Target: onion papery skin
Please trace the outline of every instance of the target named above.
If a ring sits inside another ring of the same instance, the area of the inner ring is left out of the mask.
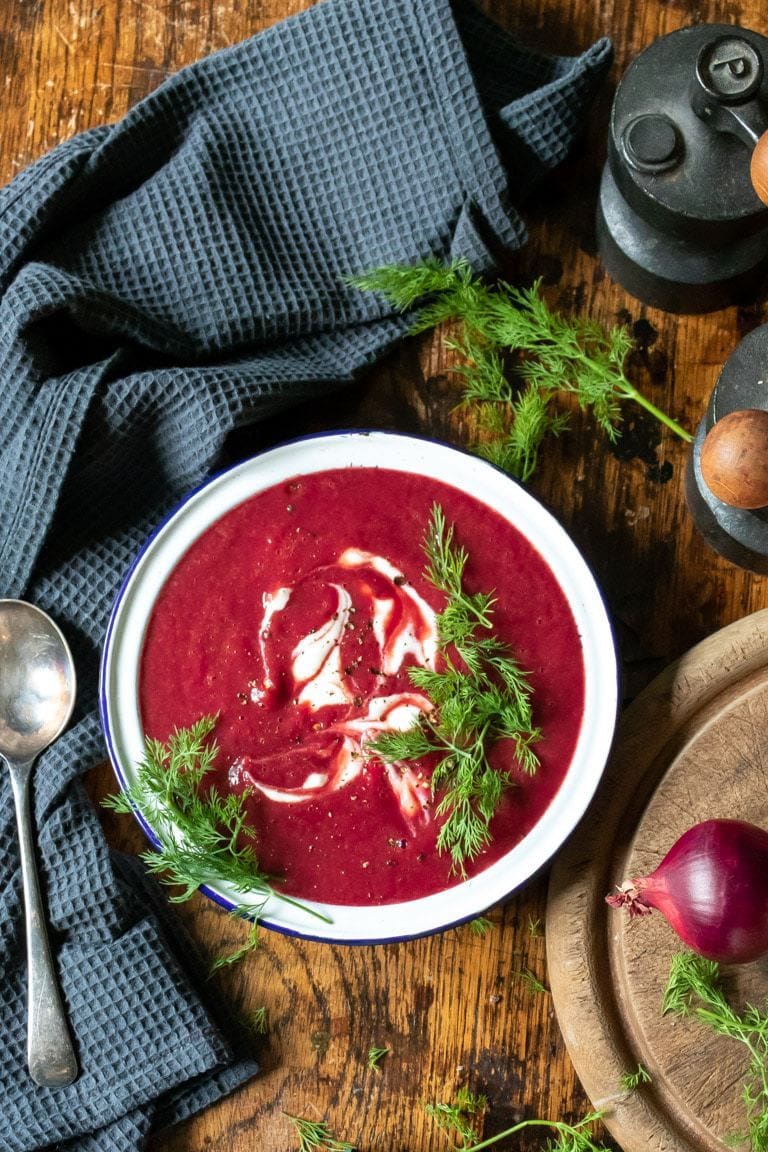
[[[757,826],[738,820],[709,820],[689,828],[676,842],[653,873],[622,885],[616,894],[605,898],[610,905],[627,907],[631,915],[642,915],[655,908],[662,914],[682,941],[692,950],[707,959],[730,964],[749,963],[768,953],[768,832]]]

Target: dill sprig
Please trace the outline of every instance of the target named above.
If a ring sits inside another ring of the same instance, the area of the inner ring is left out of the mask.
[[[556,1121],[536,1118],[521,1121],[509,1128],[475,1144],[464,1144],[460,1152],[478,1152],[529,1128],[536,1127],[544,1127],[554,1132],[554,1139],[548,1139],[543,1152],[608,1152],[604,1144],[595,1142],[594,1124],[601,1119],[604,1113],[600,1111],[593,1111],[576,1124],[570,1124],[564,1121]]]
[[[266,1035],[269,1029],[269,1021],[268,1010],[266,1006],[261,1006],[247,1014],[246,1021],[251,1030],[258,1035]]]
[[[393,265],[374,269],[350,280],[359,289],[379,292],[400,312],[421,305],[411,331],[420,332],[447,322],[461,321],[461,337],[445,341],[464,361],[455,369],[463,378],[462,406],[474,406],[484,437],[474,450],[523,481],[527,481],[537,466],[539,448],[546,435],[559,435],[568,424],[568,413],[556,409],[559,394],[572,393],[582,409],[590,408],[597,422],[612,442],[618,438],[622,403],[628,399],[637,403],[688,443],[692,435],[638,391],[625,375],[624,364],[633,344],[627,330],[619,326],[607,330],[593,321],[564,316],[550,309],[541,295],[540,280],[528,288],[518,288],[502,281],[490,286],[477,276],[465,259],[446,265],[432,259],[415,265]]]
[[[673,957],[662,1008],[663,1013],[695,1018],[710,1027],[715,1033],[741,1042],[747,1049],[749,1060],[742,1096],[747,1115],[748,1132],[744,1138],[748,1138],[753,1152],[768,1152],[768,1014],[748,1004],[741,1015],[730,1006],[724,993],[719,964],[690,952],[680,952]]]
[[[469,921],[468,926],[470,932],[474,935],[482,938],[492,929],[493,925],[491,920],[484,916],[480,916]]]
[[[446,597],[446,605],[436,618],[442,666],[438,671],[417,666],[408,671],[412,683],[427,695],[434,707],[408,730],[383,733],[367,745],[367,751],[390,763],[412,761],[434,754],[438,757],[430,778],[434,796],[440,794],[435,815],[445,818],[437,837],[438,852],[450,852],[453,870],[464,872],[465,861],[474,859],[491,840],[489,825],[505,790],[513,783],[509,772],[492,768],[487,755],[498,740],[511,740],[519,767],[525,773],[534,774],[539,762],[532,746],[540,738],[540,730],[533,724],[530,687],[527,677],[507,649],[492,633],[494,595],[482,592],[471,594],[464,589],[464,571],[468,558],[464,548],[454,543],[454,526],[447,526],[441,506],[434,504],[424,543],[427,579]]]
[[[547,1139],[544,1152],[608,1152],[604,1145],[595,1143],[594,1126],[605,1113],[598,1111],[592,1112],[575,1124],[538,1118],[520,1121],[511,1127],[479,1142],[476,1129],[477,1123],[489,1105],[485,1095],[473,1095],[467,1088],[461,1088],[451,1103],[427,1104],[424,1109],[437,1123],[440,1128],[447,1131],[457,1131],[463,1142],[454,1146],[458,1152],[478,1152],[531,1127],[544,1127],[554,1132],[554,1139]]]
[[[232,910],[232,915],[236,917],[250,922],[248,933],[243,943],[232,951],[215,958],[212,962],[210,968],[211,973],[215,972],[220,969],[237,963],[249,954],[258,950],[262,944],[262,938],[258,919],[253,917],[259,914],[241,907]]]
[[[448,1103],[425,1104],[425,1111],[436,1123],[439,1128],[445,1131],[456,1131],[465,1143],[460,1147],[468,1147],[467,1142],[476,1140],[478,1135],[476,1127],[488,1107],[488,1101],[485,1095],[472,1093],[466,1086],[459,1088],[452,1102]]]
[[[381,1062],[392,1050],[388,1047],[379,1047],[373,1046],[368,1050],[367,1067],[371,1070],[379,1072]]]
[[[641,1086],[652,1082],[651,1076],[642,1064],[638,1064],[635,1072],[626,1072],[621,1074],[619,1083],[622,1090],[629,1092],[634,1091]]]
[[[251,841],[254,834],[247,822],[245,796],[233,793],[223,796],[212,786],[204,787],[204,779],[213,767],[219,748],[211,737],[218,717],[205,715],[189,727],[176,728],[166,743],[148,737],[135,781],[121,793],[104,798],[102,805],[119,813],[141,812],[159,845],[140,854],[149,871],[159,876],[162,882],[182,889],[170,897],[172,902],[186,902],[202,884],[229,884],[241,898],[232,913],[235,917],[252,921],[249,934],[243,946],[214,962],[213,968],[234,962],[259,946],[258,921],[268,900],[273,897],[316,915],[320,914],[276,890],[261,869]]]
[[[515,971],[512,975],[514,979],[517,979],[524,983],[534,992],[549,994],[550,990],[546,986],[529,968]]]
[[[282,1113],[294,1124],[299,1140],[298,1152],[354,1152],[357,1147],[349,1142],[336,1140],[325,1121],[313,1121],[284,1112]]]

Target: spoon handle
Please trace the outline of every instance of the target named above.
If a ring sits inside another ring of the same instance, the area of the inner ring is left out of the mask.
[[[78,1075],[77,1063],[50,950],[45,914],[37,871],[30,808],[30,778],[34,761],[16,762],[6,757],[10,772],[18,826],[26,918],[26,930],[28,973],[28,1066],[31,1077],[40,1086],[54,1088],[72,1083]]]

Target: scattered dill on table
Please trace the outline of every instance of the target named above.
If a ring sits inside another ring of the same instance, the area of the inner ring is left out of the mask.
[[[436,1123],[440,1129],[447,1131],[455,1131],[463,1138],[465,1148],[468,1141],[477,1140],[476,1124],[480,1121],[488,1106],[488,1100],[485,1095],[472,1093],[466,1086],[459,1088],[453,1100],[448,1103],[429,1103],[425,1105],[425,1111]]]
[[[284,1112],[282,1113],[293,1123],[299,1139],[298,1152],[356,1152],[356,1146],[348,1142],[337,1140],[330,1131],[325,1121],[313,1121]]]
[[[536,975],[529,968],[513,972],[513,978],[525,983],[531,990],[540,993],[549,994],[550,991]]]
[[[555,1136],[548,1140],[543,1152],[608,1152],[604,1145],[595,1142],[594,1127],[604,1114],[600,1111],[591,1112],[584,1119],[573,1124],[565,1122],[538,1118],[519,1121],[512,1126],[485,1139],[480,1139],[476,1129],[488,1107],[487,1096],[475,1095],[466,1088],[461,1088],[450,1103],[428,1104],[424,1107],[428,1115],[434,1119],[440,1128],[448,1132],[455,1131],[460,1136],[462,1143],[453,1146],[457,1152],[479,1152],[530,1128],[540,1127],[550,1130]]]
[[[266,1035],[269,1027],[268,1010],[265,1006],[261,1006],[248,1014],[247,1021],[252,1031],[260,1035]]]
[[[622,1090],[630,1092],[634,1091],[643,1085],[653,1082],[651,1076],[642,1064],[638,1064],[635,1072],[626,1072],[621,1075],[619,1083]]]
[[[609,1152],[605,1145],[596,1141],[594,1126],[603,1116],[603,1112],[595,1111],[587,1115],[584,1119],[573,1124],[562,1121],[556,1121],[536,1118],[520,1121],[512,1126],[480,1142],[461,1146],[461,1152],[479,1152],[530,1128],[545,1128],[554,1133],[554,1138],[549,1138],[542,1152]]]
[[[749,1057],[742,1097],[747,1114],[748,1132],[742,1137],[749,1140],[752,1152],[768,1152],[768,1013],[748,1004],[741,1015],[726,1000],[719,964],[691,952],[679,952],[673,958],[662,1004],[662,1013],[694,1018],[711,1028],[716,1034],[739,1041],[746,1047]]]
[[[380,292],[398,311],[407,312],[420,305],[411,331],[418,333],[447,322],[461,322],[461,336],[444,342],[463,358],[454,370],[463,380],[462,406],[474,410],[483,438],[472,449],[525,483],[536,469],[541,444],[547,435],[559,436],[568,425],[569,413],[557,407],[558,397],[569,392],[583,409],[589,409],[611,443],[618,439],[622,402],[635,401],[686,442],[693,440],[691,434],[639,392],[626,376],[623,365],[634,343],[625,328],[618,326],[607,330],[595,322],[563,315],[550,309],[541,294],[540,280],[528,288],[518,288],[501,281],[492,286],[474,274],[466,259],[444,264],[433,259],[412,265],[389,265],[352,277],[350,283],[362,290]]]
[[[373,1046],[368,1050],[367,1062],[367,1066],[370,1070],[377,1071],[381,1070],[380,1065],[384,1057],[388,1055],[392,1050],[388,1047],[379,1047]]]

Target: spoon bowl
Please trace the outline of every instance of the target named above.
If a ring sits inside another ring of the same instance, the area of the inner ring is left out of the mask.
[[[22,600],[0,600],[0,758],[8,766],[16,809],[25,904],[28,971],[28,1064],[31,1078],[42,1087],[63,1087],[77,1077],[77,1063],[61,998],[47,934],[43,902],[36,867],[30,803],[30,784],[32,769],[38,755],[60,735],[72,713],[77,688],[74,665],[68,645],[57,625],[40,609]]]
[[[71,715],[75,699],[75,675],[71,654],[62,633],[46,614],[31,604],[16,600],[1,600],[0,605],[0,754],[17,759],[35,757],[61,734]]]

